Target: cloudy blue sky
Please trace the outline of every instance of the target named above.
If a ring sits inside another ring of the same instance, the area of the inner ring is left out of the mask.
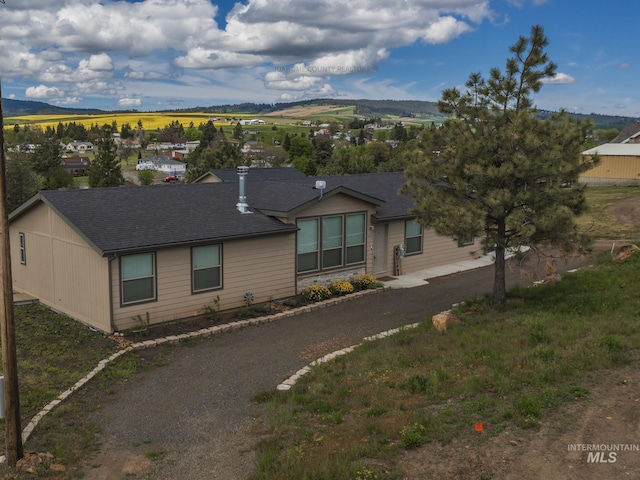
[[[527,35],[534,24],[542,25],[549,39],[548,55],[558,66],[558,73],[535,97],[537,108],[552,110],[563,108],[574,112],[640,116],[640,60],[637,47],[637,1],[562,0],[238,0],[6,0],[0,7],[0,69],[3,97],[47,102],[55,105],[112,110],[131,107],[143,111],[245,102],[270,103],[324,97],[347,98],[437,100],[445,87],[462,86],[472,71],[488,76],[491,67],[503,67],[510,47],[520,35]]]

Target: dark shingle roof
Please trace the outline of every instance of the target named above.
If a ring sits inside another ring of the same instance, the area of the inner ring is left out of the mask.
[[[260,213],[242,214],[235,209],[238,198],[238,186],[233,184],[187,184],[183,185],[43,191],[38,196],[54,209],[82,236],[102,254],[149,249],[186,244],[203,243],[233,238],[295,232],[297,228]],[[12,216],[21,214],[19,209]]]
[[[632,137],[637,136],[640,132],[640,123],[630,123],[625,126],[618,136],[617,136],[609,143],[624,143]]]
[[[406,177],[401,172],[322,177],[306,177],[302,179],[254,182],[247,186],[247,202],[252,214],[242,214],[235,208],[238,201],[238,184],[229,182],[189,184],[159,186],[43,191],[10,215],[12,219],[17,218],[41,200],[49,205],[102,255],[154,249],[179,245],[189,245],[236,238],[295,232],[297,227],[280,221],[271,215],[292,217],[320,201],[320,195],[325,198],[342,193],[376,205],[375,221],[385,221],[401,218],[410,218],[408,211],[412,204],[408,198],[397,194]],[[326,188],[321,192],[313,188],[317,180],[326,180]]]

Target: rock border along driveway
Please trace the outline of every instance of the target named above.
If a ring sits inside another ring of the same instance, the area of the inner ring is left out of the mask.
[[[324,308],[366,295],[383,291],[385,288],[363,290],[347,295],[334,298],[297,308],[262,317],[227,323],[187,333],[159,338],[136,343],[116,352],[107,358],[98,362],[97,366],[86,375],[48,404],[32,418],[22,432],[22,443],[26,442],[33,431],[42,419],[57,406],[81,388],[109,364],[124,355],[132,351],[137,351],[159,346],[165,344],[177,344],[184,340],[200,337],[207,337],[255,325],[267,323]],[[334,357],[338,354],[330,354],[315,361],[311,365],[328,361],[330,356]],[[0,463],[4,463],[7,457],[3,454],[0,458]],[[287,379],[284,383],[290,382],[295,375]],[[307,373],[310,367],[305,367]]]

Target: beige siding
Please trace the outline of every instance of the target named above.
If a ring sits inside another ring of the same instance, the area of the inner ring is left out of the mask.
[[[628,156],[600,155],[601,163],[597,166],[581,175],[584,178],[602,178],[617,179],[640,180],[640,157]]]
[[[422,253],[407,255],[402,260],[402,273],[406,274],[420,270],[476,258],[482,255],[480,243],[478,239],[471,246],[458,247],[457,242],[448,237],[439,235],[430,229],[425,229],[423,235],[423,249]],[[401,221],[389,222],[389,240],[388,245],[389,271],[394,271],[395,261],[395,247],[405,243],[405,222]]]
[[[43,203],[11,223],[12,272],[14,288],[37,298],[45,304],[83,322],[105,331],[110,331],[108,289],[108,261],[100,256],[52,210]],[[25,233],[26,265],[20,263],[18,233]]]
[[[213,175],[210,174],[201,179],[198,183],[220,183],[221,181],[217,176]]]
[[[244,294],[252,291],[256,303],[283,298],[295,295],[295,235],[287,234],[225,242],[222,247],[223,255],[223,289],[195,294],[191,294],[191,249],[187,247],[161,250],[156,252],[157,279],[157,301],[128,306],[120,307],[120,290],[119,261],[113,261],[112,289],[114,293],[113,307],[115,328],[122,330],[133,328],[138,324],[137,315],[145,320],[147,312],[152,325],[204,313],[204,305],[214,306],[214,299],[219,295],[221,310],[225,310],[244,307]]]
[[[333,196],[324,198],[314,205],[299,214],[298,218],[310,217],[324,215],[340,214],[363,211],[368,211],[372,214],[375,210],[371,204],[348,195],[342,194],[338,194]]]

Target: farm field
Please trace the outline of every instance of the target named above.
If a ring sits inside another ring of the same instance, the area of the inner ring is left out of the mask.
[[[119,112],[106,112],[102,114],[53,114],[14,116],[4,118],[4,125],[5,129],[18,125],[23,126],[28,125],[42,128],[51,127],[56,128],[59,123],[79,123],[88,128],[92,125],[111,125],[114,121],[120,126],[127,123],[135,128],[139,120],[146,131],[161,129],[173,122],[177,121],[186,127],[191,123],[197,126],[212,119],[216,127],[235,125],[241,119],[260,119],[266,122],[268,130],[273,124],[284,127],[292,127],[301,126],[303,119],[321,123],[334,121],[345,123],[357,118],[364,118],[364,116],[355,114],[355,106],[310,105],[293,107],[262,115],[232,112],[220,113],[142,112],[123,113]],[[394,122],[403,122],[407,124],[414,124],[441,123],[442,119],[432,115],[422,115],[418,117],[400,117],[396,115],[384,115],[382,119]],[[260,126],[252,125],[247,127],[253,130],[260,129],[266,129],[264,125]]]
[[[120,126],[127,123],[134,127],[141,121],[144,129],[149,130],[161,129],[175,120],[187,127],[192,121],[196,127],[201,123],[205,123],[210,119],[214,119],[214,125],[219,126],[234,124],[239,120],[245,118],[260,118],[253,115],[237,113],[218,114],[208,113],[182,113],[134,112],[132,113],[108,113],[96,115],[32,115],[8,117],[4,119],[5,128],[9,128],[16,124],[38,126],[42,128],[49,126],[54,128],[60,123],[81,123],[87,128],[94,124],[111,124],[115,121]]]
[[[15,125],[26,125],[37,126],[44,129],[49,126],[54,128],[60,123],[79,123],[88,128],[93,124],[102,125],[106,124],[111,125],[114,121],[120,126],[126,123],[134,127],[141,121],[144,130],[154,130],[165,127],[176,120],[186,127],[192,122],[196,126],[208,122],[211,118],[216,127],[234,125],[240,120],[250,118],[257,118],[271,124],[293,124],[300,123],[299,119],[284,118],[280,117],[276,122],[273,117],[261,115],[253,115],[245,113],[227,113],[223,114],[207,113],[169,113],[147,112],[133,112],[131,113],[108,113],[96,115],[28,115],[4,118],[4,128],[11,128]]]

